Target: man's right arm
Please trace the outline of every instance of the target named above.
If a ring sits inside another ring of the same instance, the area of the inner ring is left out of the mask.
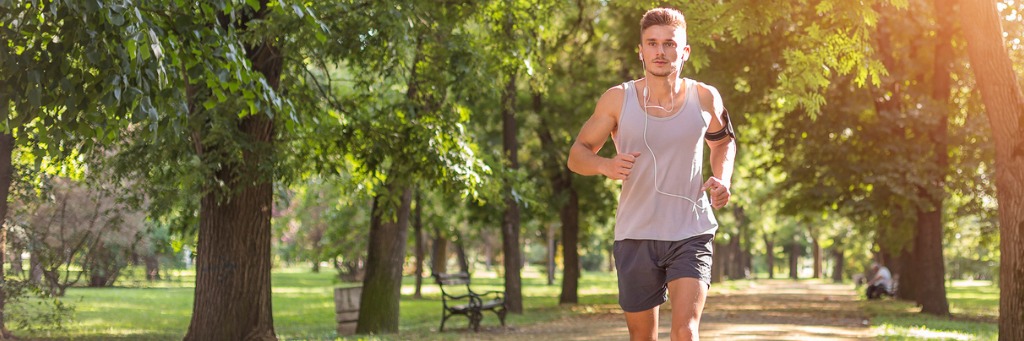
[[[610,89],[604,93],[598,102],[594,113],[582,127],[570,150],[568,164],[569,169],[581,175],[595,175],[602,174],[612,179],[625,180],[631,171],[634,162],[639,153],[621,153],[610,159],[599,156],[598,152],[616,128],[625,94],[623,87],[619,86]]]

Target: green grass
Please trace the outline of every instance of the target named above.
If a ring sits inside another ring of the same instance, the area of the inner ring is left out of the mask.
[[[31,339],[119,340],[180,340],[187,330],[191,316],[194,288],[194,272],[177,271],[164,281],[146,282],[135,272],[128,273],[114,288],[69,288],[64,299],[75,306],[74,318],[61,331],[29,331],[12,328],[16,336]],[[276,269],[272,275],[272,299],[275,330],[280,340],[337,340],[334,318],[333,287],[355,285],[348,283],[339,283],[331,272],[315,274],[305,269]],[[585,273],[579,286],[580,305],[572,307],[558,306],[559,284],[548,286],[541,273],[526,270],[523,274],[524,308],[529,314],[507,316],[506,323],[515,327],[553,320],[579,312],[608,310],[617,307],[615,276],[610,273]],[[408,276],[404,279],[400,304],[400,333],[396,335],[350,337],[342,340],[453,340],[466,338],[467,319],[457,316],[448,320],[445,333],[437,333],[441,312],[439,289],[430,278],[423,279],[422,299],[413,299],[414,279]],[[477,271],[474,275],[474,290],[503,290],[503,280],[492,272]],[[487,314],[482,323],[483,327],[499,326],[498,319],[492,314]]]
[[[938,317],[919,313],[920,308],[909,302],[888,299],[881,301],[862,301],[862,308],[872,316],[871,322],[875,327],[878,337],[886,340],[995,340],[999,337],[997,324],[999,292],[998,288],[985,281],[955,281],[952,286],[947,286],[947,297],[952,315],[951,317]]]
[[[74,319],[61,331],[29,331],[12,328],[17,336],[28,339],[116,340],[180,340],[188,329],[193,299],[194,273],[189,271],[170,272],[167,280],[147,283],[138,271],[129,273],[113,288],[70,288],[65,299],[76,307]],[[947,291],[953,315],[951,319],[922,315],[912,304],[895,300],[861,302],[862,309],[872,316],[871,320],[880,339],[891,340],[995,340],[997,335],[998,289],[986,282],[955,282]],[[305,269],[276,269],[272,276],[274,329],[281,340],[336,340],[333,300],[333,287],[354,285],[337,282],[332,272],[314,274]],[[507,324],[519,327],[556,320],[576,314],[618,311],[615,274],[584,272],[579,289],[580,305],[558,306],[560,285],[547,285],[543,274],[531,268],[523,272],[524,314],[508,315]],[[400,305],[400,333],[395,335],[345,337],[341,340],[453,340],[472,339],[473,334],[466,331],[468,321],[459,315],[448,320],[445,333],[437,333],[441,313],[439,290],[430,278],[424,278],[421,300],[413,298],[414,280],[408,276],[404,280]],[[493,272],[477,271],[474,275],[474,290],[503,290],[503,280]],[[742,280],[715,284],[713,290],[719,292],[737,291],[749,286],[754,281]],[[486,314],[482,324],[484,328],[499,326],[498,319],[492,314]]]

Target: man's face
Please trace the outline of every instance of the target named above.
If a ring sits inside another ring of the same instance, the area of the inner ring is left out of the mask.
[[[685,32],[683,28],[661,25],[657,25],[649,27],[642,32],[642,40],[640,48],[643,57],[646,69],[650,74],[655,76],[664,77],[671,75],[671,73],[680,69],[684,61],[688,58],[690,51],[690,47],[686,45]]]

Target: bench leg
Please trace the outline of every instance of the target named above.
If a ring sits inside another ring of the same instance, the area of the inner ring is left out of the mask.
[[[506,310],[502,309],[503,310],[494,310],[495,314],[496,313],[500,320],[502,328],[503,327],[505,327],[505,322]]]
[[[482,312],[478,311],[473,311],[468,314],[470,321],[470,326],[475,332],[479,332],[480,323],[482,319],[483,315]]]

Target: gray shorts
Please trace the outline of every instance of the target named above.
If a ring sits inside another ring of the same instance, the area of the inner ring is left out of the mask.
[[[614,255],[618,278],[619,296],[619,304],[625,312],[641,312],[667,302],[667,283],[678,278],[695,278],[710,286],[710,282],[714,234],[704,234],[677,241],[639,240],[628,239],[614,242]]]

